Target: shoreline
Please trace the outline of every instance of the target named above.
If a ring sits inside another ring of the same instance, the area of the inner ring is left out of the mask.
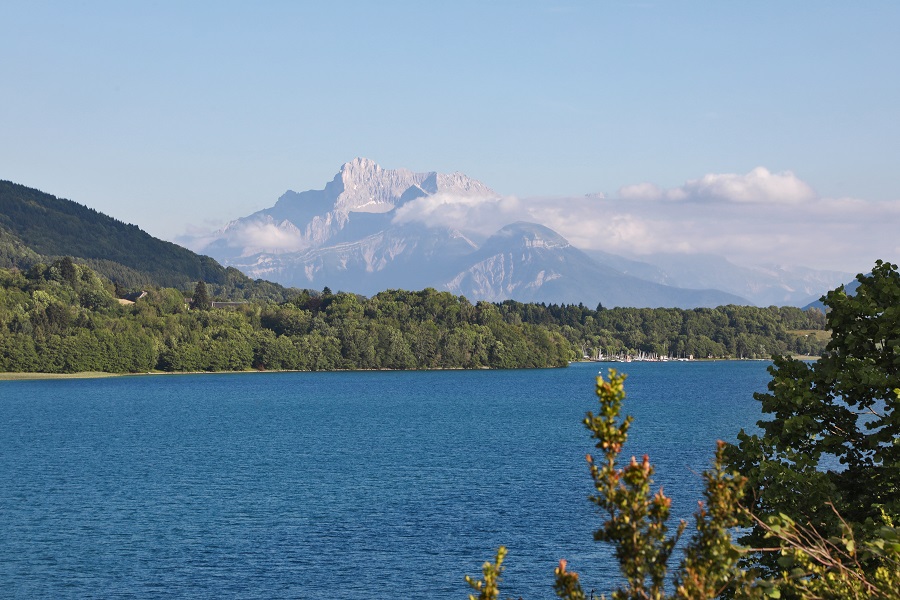
[[[158,371],[131,373],[88,372],[66,373],[12,372],[0,372],[0,381],[60,380],[65,379],[95,379],[119,377],[215,374],[268,373],[357,372],[393,371],[396,369],[338,369],[323,371],[275,370],[261,370],[251,369],[239,371]],[[729,361],[765,361],[771,359],[755,359],[718,358],[714,359],[695,359],[688,361],[630,361],[633,362],[706,362]],[[630,364],[629,362],[615,361],[577,360],[569,363],[587,363]],[[794,355],[790,358],[803,361],[815,361],[821,357],[815,356]],[[465,369],[405,369],[411,371],[467,370]],[[468,370],[493,370],[486,367]]]
[[[126,373],[88,372],[64,373],[21,372],[0,372],[0,381],[54,380],[59,379],[95,379],[120,377],[162,376],[195,375],[248,374],[253,373],[265,374],[286,373],[329,373],[372,372],[415,371],[457,371],[468,370],[473,371],[496,370],[516,370],[514,369],[492,369],[488,367],[480,367],[471,369],[457,368],[401,369],[335,369],[315,371],[311,370],[260,370],[256,369],[217,371],[158,371]],[[566,368],[564,367],[534,367],[535,369],[554,368]]]
[[[220,374],[270,373],[307,372],[311,371],[271,370],[261,371],[253,369],[240,371],[175,371],[169,372],[159,371],[128,373],[88,372],[64,373],[18,372],[0,372],[0,381],[56,380],[69,379],[98,379],[120,377],[158,376],[181,375]]]

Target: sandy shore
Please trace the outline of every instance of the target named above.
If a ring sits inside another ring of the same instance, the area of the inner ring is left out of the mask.
[[[57,373],[24,373],[18,372],[14,373],[0,372],[0,381],[7,380],[27,380],[50,379],[76,379],[99,378],[116,377],[126,374],[120,374],[101,372]]]

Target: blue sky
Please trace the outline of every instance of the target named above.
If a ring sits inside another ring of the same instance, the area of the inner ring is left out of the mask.
[[[170,240],[193,228],[211,227],[271,205],[284,190],[321,188],[347,160],[365,155],[387,168],[466,173],[526,206],[563,215],[552,224],[578,244],[628,254],[674,249],[722,253],[736,260],[773,260],[855,271],[869,268],[876,257],[900,261],[900,167],[900,3],[892,2],[512,2],[20,2],[0,3],[0,177],[80,202]],[[586,205],[585,194],[605,194],[604,202]]]

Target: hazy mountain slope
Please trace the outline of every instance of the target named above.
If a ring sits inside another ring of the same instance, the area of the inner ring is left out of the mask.
[[[641,279],[657,283],[679,287],[663,269],[655,265],[635,259],[631,259],[599,250],[591,250],[583,250],[590,258],[599,264],[610,267],[622,273]]]
[[[713,288],[741,296],[760,306],[783,305],[803,306],[808,303],[810,298],[822,294],[847,280],[852,275],[844,272],[815,270],[806,268],[778,266],[744,267],[733,264],[723,257],[705,254],[655,254],[642,256],[636,261],[592,250],[589,255],[599,262],[648,280],[684,288]]]
[[[460,262],[476,248],[471,241],[457,231],[445,228],[428,228],[416,222],[402,225],[389,226],[359,239],[349,239],[302,252],[277,254],[262,254],[236,259],[230,263],[255,277],[270,279],[291,286],[320,288],[327,286],[335,290],[342,290],[371,295],[387,289],[402,289],[415,290],[436,286],[458,270]]]
[[[805,310],[811,308],[817,308],[825,312],[826,307],[821,299],[824,295],[824,293],[809,302],[802,307]],[[845,293],[850,296],[855,295],[860,283],[856,278],[843,284]],[[865,275],[870,276],[872,272],[870,272]]]
[[[610,267],[598,264],[551,229],[537,224],[520,222],[506,226],[493,236],[470,258],[471,266],[457,274],[446,286],[452,292],[470,297],[498,301],[510,298],[524,302],[581,303],[594,307],[599,302],[605,306],[672,307],[689,308],[730,304],[748,304],[743,298],[715,290],[688,290],[661,285],[624,274]]]
[[[803,305],[811,295],[831,290],[852,275],[844,272],[820,271],[798,267],[785,267],[773,265],[764,267],[743,267],[735,265],[723,258],[709,255],[695,255],[689,258],[677,255],[657,255],[642,258],[647,261],[660,267],[681,287],[713,287],[746,296],[758,305]]]

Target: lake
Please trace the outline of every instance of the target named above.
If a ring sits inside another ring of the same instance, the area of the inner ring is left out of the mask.
[[[552,370],[223,374],[0,382],[0,596],[38,598],[333,598],[338,599],[467,598],[464,574],[480,576],[481,564],[502,544],[509,548],[502,597],[552,598],[553,569],[562,557],[579,573],[586,591],[609,592],[618,572],[610,548],[591,539],[602,520],[586,498],[593,491],[583,456],[594,448],[581,421],[586,411],[597,407],[593,379],[611,365],[586,363]],[[677,516],[690,517],[703,488],[699,473],[709,465],[716,439],[734,440],[740,427],[752,428],[761,415],[751,393],[766,389],[768,362],[673,362],[617,364],[628,375],[626,411],[636,417],[625,454],[649,454]]]

